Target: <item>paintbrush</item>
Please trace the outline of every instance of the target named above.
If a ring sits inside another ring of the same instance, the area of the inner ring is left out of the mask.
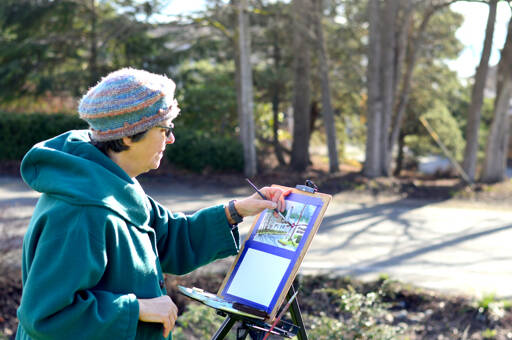
[[[267,200],[267,199],[252,182],[247,178],[245,179],[260,196],[263,200]],[[290,227],[294,228],[294,225],[286,219],[278,209],[277,206],[274,210],[281,218],[283,221],[287,223]]]

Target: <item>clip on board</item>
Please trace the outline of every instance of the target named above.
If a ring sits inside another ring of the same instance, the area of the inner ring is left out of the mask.
[[[294,188],[272,185],[276,187],[280,187],[286,190],[291,189],[291,193],[285,198],[286,208],[282,215],[291,223],[291,227],[271,210],[265,210],[256,217],[241,250],[237,256],[226,276],[219,290],[217,295],[225,300],[262,311],[267,314],[266,320],[273,320],[280,306],[283,302],[291,286],[302,261],[319,227],[332,196],[322,193],[308,192]]]

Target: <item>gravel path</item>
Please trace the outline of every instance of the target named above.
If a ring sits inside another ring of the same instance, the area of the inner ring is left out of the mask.
[[[512,210],[503,205],[499,207],[450,201],[439,202],[408,200],[390,197],[377,200],[373,197],[343,193],[334,196],[323,222],[301,267],[301,273],[332,273],[338,275],[348,275],[364,279],[372,279],[382,274],[417,286],[455,293],[465,293],[479,297],[484,294],[493,293],[499,297],[512,298],[512,255],[510,244],[512,237]],[[21,241],[38,197],[38,193],[32,192],[18,177],[0,177],[0,270],[19,270]],[[230,188],[176,181],[169,179],[149,179],[142,182],[147,193],[174,211],[191,212],[212,204],[223,203],[232,198],[241,198],[251,193],[249,188]],[[231,263],[229,259],[208,266],[202,270],[210,271],[224,270]],[[242,235],[248,231],[253,219],[247,219],[241,226]]]

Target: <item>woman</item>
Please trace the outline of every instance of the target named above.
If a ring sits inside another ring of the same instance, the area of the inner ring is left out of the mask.
[[[19,324],[16,339],[156,339],[169,338],[177,317],[177,308],[166,293],[163,273],[184,274],[217,259],[236,254],[238,250],[238,231],[236,226],[245,216],[254,215],[265,209],[284,208],[284,193],[279,188],[261,188],[268,200],[263,200],[256,194],[243,199],[201,210],[190,216],[173,213],[145,194],[135,177],[159,166],[166,144],[174,143],[173,122],[179,111],[174,95],[175,84],[165,76],[128,68],[111,73],[86,93],[79,105],[79,116],[90,124],[90,130],[71,131],[36,145],[25,156],[21,168],[22,177],[33,189],[42,192],[24,239],[22,268],[23,292],[18,312]]]

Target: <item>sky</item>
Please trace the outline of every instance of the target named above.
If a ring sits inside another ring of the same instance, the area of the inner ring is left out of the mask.
[[[456,37],[462,42],[465,47],[457,59],[449,62],[448,65],[457,72],[460,78],[467,78],[473,76],[480,61],[480,56],[482,51],[488,14],[488,5],[481,3],[458,2],[451,5],[451,9],[462,14],[465,19],[463,25],[456,31]],[[500,57],[499,50],[502,48],[506,38],[507,26],[511,15],[511,11],[508,5],[503,1],[498,4],[497,14],[493,39],[493,46],[490,61],[490,65],[494,65],[498,63]]]
[[[451,4],[451,9],[462,14],[465,19],[463,25],[456,31],[456,37],[462,42],[465,47],[456,60],[448,61],[449,67],[458,73],[459,78],[466,79],[473,76],[479,63],[485,35],[485,30],[488,14],[488,5],[481,3],[473,3],[462,1]],[[498,6],[493,43],[493,47],[490,60],[490,65],[494,65],[498,63],[500,55],[499,51],[503,46],[506,36],[507,27],[511,14],[511,10],[506,2],[499,2]],[[172,0],[166,8],[165,13],[172,15],[183,14],[201,10],[205,5],[205,0]]]

